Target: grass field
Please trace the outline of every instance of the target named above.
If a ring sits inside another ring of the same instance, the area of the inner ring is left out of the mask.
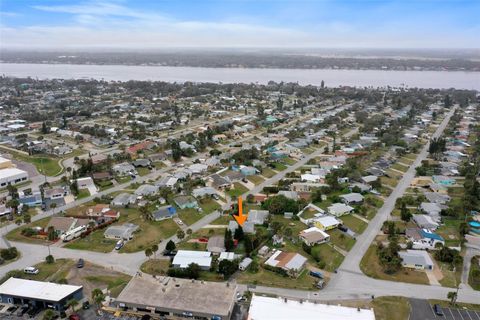
[[[188,208],[189,209],[184,209],[177,211],[177,213],[179,217],[185,224],[189,226],[191,225],[205,216],[205,215],[201,213],[194,209]]]
[[[202,199],[198,201],[200,206],[202,209],[204,214],[209,214],[214,211],[221,208],[221,206],[213,199],[209,198],[207,199]]]
[[[312,247],[312,255],[319,257],[321,261],[325,262],[324,270],[332,272],[340,266],[344,259],[344,256],[342,255],[330,246],[326,244],[323,244]]]
[[[450,265],[451,264],[444,263],[437,261],[438,264],[441,270],[444,277],[439,282],[441,285],[445,287],[456,288],[459,283],[461,282],[462,266],[463,265],[459,265],[456,267],[456,271],[451,270]]]
[[[160,259],[151,259],[146,261],[141,265],[140,270],[145,273],[147,273],[153,275],[166,275],[167,272],[170,265],[170,260]]]
[[[459,232],[459,226],[463,221],[464,220],[459,220],[445,219],[444,224],[439,227],[436,231],[436,233],[443,237],[445,240],[445,245],[448,246],[459,246],[461,242],[461,236]]]
[[[373,309],[375,314],[375,320],[408,320],[409,318],[411,306],[407,298],[403,297],[385,296],[377,297],[373,300],[368,299],[360,300],[348,300],[332,301],[332,304],[337,305],[341,305],[346,307],[366,309]]]
[[[130,253],[144,250],[154,244],[157,244],[163,240],[170,237],[176,233],[179,228],[175,222],[171,219],[167,219],[159,222],[153,221],[146,221],[142,219],[138,210],[133,208],[128,209],[119,209],[121,215],[119,221],[114,224],[117,225],[122,224],[127,222],[135,224],[139,226],[138,231],[134,234],[134,238],[126,243],[120,252]],[[70,249],[88,250],[102,252],[110,252],[114,247],[116,241],[103,238],[104,230],[97,230],[90,235],[82,239],[78,239],[66,245]],[[75,213],[82,212],[91,204],[86,204],[66,211],[74,216]]]
[[[28,237],[25,236],[21,233],[24,229],[38,227],[45,228],[50,220],[50,216],[23,226],[17,228],[9,232],[6,236],[7,239],[13,241],[17,241],[31,243],[37,243],[35,244],[41,243],[43,244],[52,243],[48,241],[43,239]]]
[[[90,193],[88,189],[82,189],[78,191],[77,199],[80,199],[85,198],[90,196]]]
[[[286,169],[288,167],[285,164],[276,162],[274,164],[273,162],[274,169],[277,171],[282,171]]]
[[[479,263],[480,259],[480,255],[472,258],[471,265],[468,282],[469,282],[470,286],[475,290],[479,290],[480,292],[480,267]]]
[[[429,285],[429,281],[428,278],[424,272],[417,271],[405,269],[403,268],[399,271],[394,274],[387,274],[383,272],[383,269],[379,262],[377,254],[375,245],[371,245],[362,259],[360,265],[361,271],[368,276],[377,279],[393,281]]]
[[[111,252],[114,248],[117,241],[110,239],[106,239],[104,236],[105,229],[96,230],[86,237],[77,239],[66,244],[64,247],[69,249],[86,250],[98,252],[105,253]]]
[[[232,197],[237,197],[248,191],[248,189],[243,185],[237,182],[234,183],[234,188],[227,191],[227,194],[231,196]]]
[[[359,234],[363,233],[366,228],[368,225],[367,223],[354,216],[350,214],[349,215],[345,215],[341,217],[340,218],[347,227],[352,230],[356,233]]]
[[[84,279],[95,284],[100,285],[106,285],[108,290],[109,290],[112,297],[117,297],[120,293],[125,287],[131,278],[129,275],[124,274],[120,274],[115,276],[104,275],[98,276],[88,276]]]
[[[150,170],[147,168],[143,167],[139,167],[138,169],[137,167],[137,171],[140,176],[144,176],[150,173]]]
[[[262,177],[257,175],[250,175],[252,176],[248,176],[247,179],[248,180],[256,185],[260,184],[261,183],[266,180]]]
[[[262,170],[262,174],[264,177],[269,178],[273,177],[276,173],[276,172],[272,170],[273,169],[266,167],[268,168],[263,168]]]
[[[408,167],[403,165],[399,163],[396,163],[392,165],[392,168],[398,170],[402,172],[406,172],[408,169]]]
[[[349,236],[346,235],[337,229],[336,229],[331,230],[326,232],[330,235],[330,242],[335,245],[341,249],[348,251],[350,251],[353,246],[354,246],[355,242],[355,240]]]
[[[240,273],[237,279],[238,283],[250,284],[267,286],[284,288],[306,290],[314,290],[315,279],[308,275],[308,271],[304,270],[300,276],[296,278],[285,277],[277,273],[263,269],[260,265],[258,272],[254,273],[250,271],[245,271]]]

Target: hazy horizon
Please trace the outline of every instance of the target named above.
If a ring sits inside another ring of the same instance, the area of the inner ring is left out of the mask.
[[[459,0],[431,1],[369,1],[291,0],[271,1],[267,0],[205,1],[186,0],[182,1],[80,0],[61,1],[57,0],[26,0],[22,1],[2,0],[0,11],[0,41],[2,49],[28,50],[122,50],[126,48],[136,50],[155,50],[169,48],[203,48],[212,49],[228,47],[234,49],[258,48],[303,49],[308,48],[329,49],[333,48],[342,49],[447,49],[466,50],[479,48],[480,23],[478,17],[480,2]]]

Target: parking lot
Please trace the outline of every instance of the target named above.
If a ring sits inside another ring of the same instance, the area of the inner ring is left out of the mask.
[[[442,308],[443,316],[436,315],[434,311],[433,306],[426,300],[410,299],[410,303],[412,308],[410,318],[412,320],[426,320],[437,319],[460,320],[480,320],[480,311],[469,310],[454,308]]]

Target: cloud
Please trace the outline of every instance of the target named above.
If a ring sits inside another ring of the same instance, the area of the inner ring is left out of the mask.
[[[37,5],[32,7],[38,11],[58,14],[68,18],[68,22],[57,23],[53,20],[49,25],[13,26],[0,25],[0,42],[2,47],[23,48],[71,48],[106,47],[129,48],[202,47],[390,47],[394,48],[417,47],[471,47],[476,44],[477,27],[464,30],[460,36],[454,32],[436,32],[425,30],[421,33],[409,28],[403,28],[395,23],[382,25],[360,20],[338,19],[322,19],[307,27],[299,23],[279,25],[268,24],[268,19],[240,19],[230,15],[214,20],[205,21],[175,18],[161,12],[155,12],[128,7],[121,1],[105,1],[99,0],[70,5]]]

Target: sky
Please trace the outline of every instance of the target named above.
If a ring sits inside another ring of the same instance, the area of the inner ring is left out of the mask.
[[[328,48],[480,48],[480,0],[268,0],[41,0],[0,0],[0,48],[31,49],[104,48],[135,49],[153,49],[187,47],[232,47]]]

